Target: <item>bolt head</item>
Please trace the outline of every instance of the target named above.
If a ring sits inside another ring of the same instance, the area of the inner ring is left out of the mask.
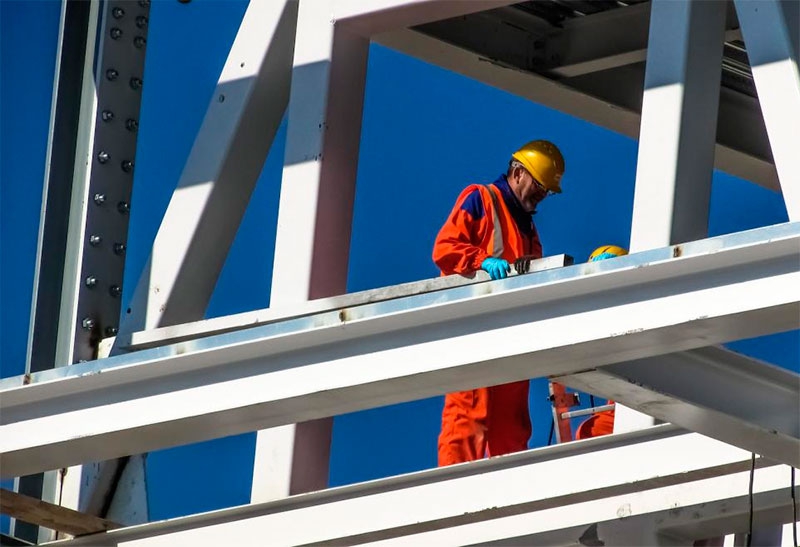
[[[116,27],[113,27],[110,31],[110,35],[112,39],[117,40],[121,37],[123,33],[121,29]]]
[[[114,116],[113,112],[108,110],[103,110],[101,116],[103,121],[105,122],[109,122],[113,120]]]
[[[103,164],[107,163],[110,159],[110,155],[105,151],[100,151],[97,156],[99,163]]]
[[[134,119],[130,118],[126,120],[125,128],[133,132],[137,131],[138,127],[138,121]]]
[[[146,40],[144,37],[140,36],[136,36],[133,42],[135,47],[141,49],[142,47],[143,49],[146,44]]]
[[[147,17],[141,15],[136,17],[135,23],[138,28],[142,29],[146,27],[148,23],[148,21]]]
[[[122,201],[118,203],[117,207],[118,211],[122,214],[128,214],[130,210],[130,205],[126,202]]]
[[[85,281],[85,285],[90,288],[96,286],[97,282],[97,278],[91,275],[86,277]]]
[[[121,163],[121,167],[124,172],[129,173],[132,171],[134,166],[132,161],[128,160],[123,160]]]
[[[113,247],[113,250],[115,254],[120,255],[124,254],[126,249],[126,248],[125,244],[121,243],[115,243]]]
[[[115,336],[119,330],[115,327],[109,326],[110,327],[106,327],[105,332],[106,336]]]
[[[86,317],[82,319],[81,326],[82,324],[83,329],[87,330],[91,330],[93,329],[95,325],[95,321],[91,318],[90,317]]]
[[[143,83],[141,79],[140,78],[132,77],[129,82],[130,87],[135,90],[139,90],[142,87]]]
[[[112,11],[112,16],[116,19],[121,19],[125,14],[125,10],[120,7],[114,7]]]
[[[117,285],[111,285],[109,288],[109,294],[113,297],[118,297],[121,295],[122,291],[121,287]]]
[[[106,72],[106,76],[109,81],[114,81],[118,78],[119,74],[118,71],[112,68],[113,69],[108,69]]]
[[[97,235],[90,235],[89,240],[90,245],[95,246],[99,246],[102,241],[102,240],[101,236]]]
[[[106,197],[105,194],[99,193],[95,193],[93,197],[93,201],[94,201],[96,205],[101,205],[106,201]]]

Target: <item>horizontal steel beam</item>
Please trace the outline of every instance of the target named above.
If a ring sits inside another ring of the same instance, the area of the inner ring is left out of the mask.
[[[144,349],[196,338],[240,330],[284,320],[318,313],[447,289],[476,283],[489,281],[491,277],[485,272],[480,270],[469,276],[453,275],[417,281],[386,287],[304,302],[289,307],[269,308],[193,322],[185,323],[118,336],[115,344],[125,351]],[[534,260],[527,264],[526,274],[572,265],[573,261],[572,257],[562,254]],[[510,275],[516,275],[516,270],[512,269]]]
[[[337,25],[368,37],[377,33],[393,30],[496,8],[512,4],[516,0],[471,0],[467,2],[447,0],[372,0],[368,2],[361,0],[334,0],[331,18]]]
[[[570,387],[612,399],[624,400],[625,404],[648,415],[676,424],[796,467],[800,467],[800,375],[721,348],[707,347],[688,351],[619,363],[595,370],[560,377],[553,379]]]
[[[570,374],[600,366],[749,337],[800,328],[800,223],[788,223],[554,270],[343,309],[36,374],[0,381],[0,468],[6,477],[224,436],[437,395],[452,391],[549,375]]]
[[[558,532],[560,542],[527,541],[523,544],[575,544],[590,525],[595,525],[597,537],[608,545],[643,544],[618,541],[630,529],[642,529],[645,522],[676,537],[687,526],[696,534],[703,526],[710,532],[744,530],[746,523],[750,453],[694,433],[685,433],[673,426],[665,425],[641,431],[557,445],[516,454],[316,492],[260,504],[248,505],[75,539],[65,545],[87,546],[91,545],[153,547],[171,545],[260,545],[268,535],[270,545],[350,545],[381,542],[419,545],[470,544],[496,541],[521,536],[535,538]],[[790,469],[759,458],[754,486],[755,514],[758,523],[790,521],[791,500],[786,492]]]
[[[43,373],[31,377],[0,381],[0,442],[3,473],[20,474],[16,466],[46,469],[83,461],[238,433],[264,427],[433,395],[456,389],[561,373],[797,327],[800,284],[797,270],[800,224],[786,224],[623,257],[602,263],[587,264],[336,311]],[[486,345],[486,336],[492,336],[498,343]]]
[[[645,61],[649,35],[651,2],[632,5],[622,9],[613,9],[565,21],[562,28],[556,29],[544,40],[543,64],[539,69],[555,77],[562,78],[573,77]],[[742,40],[741,30],[732,27],[737,23],[735,17],[729,16],[725,34],[725,41]]]
[[[454,45],[454,41],[427,35],[419,30],[403,29],[383,33],[372,37],[374,41],[390,48],[545,106],[571,115],[632,138],[638,139],[641,117],[636,108],[616,102],[615,97],[619,94],[618,85],[615,93],[607,96],[597,95],[584,79],[578,78],[568,81],[558,81],[512,63],[514,59],[527,56],[517,48],[508,50],[508,60],[495,58],[464,45]],[[749,102],[736,100],[727,104],[729,94],[724,94],[721,111],[737,116],[735,120],[720,124],[721,132],[715,150],[715,165],[718,169],[774,190],[780,189],[774,163],[760,156],[764,148],[760,137],[738,137],[734,131],[726,131],[732,126],[746,125],[739,121],[755,116]],[[464,34],[479,44],[486,41],[479,31]],[[758,146],[756,150],[745,149],[753,142]],[[623,95],[629,96],[628,87],[623,86]]]

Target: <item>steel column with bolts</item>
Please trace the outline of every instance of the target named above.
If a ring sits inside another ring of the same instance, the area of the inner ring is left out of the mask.
[[[764,119],[789,218],[795,221],[800,219],[800,156],[797,152],[798,146],[797,130],[800,125],[800,46],[800,3],[795,0],[784,1],[774,0],[735,0],[736,9],[741,25]]]
[[[481,386],[543,376],[569,374],[606,365],[782,331],[800,328],[800,224],[786,224],[590,263],[329,312],[55,370],[0,381],[0,470],[10,476],[309,420]],[[497,344],[484,343],[489,332]],[[797,439],[788,435],[784,441],[797,444]]]
[[[705,237],[707,233],[719,96],[721,68],[727,4],[723,2],[675,2],[668,0],[652,0],[649,35],[631,231],[630,251],[635,252]],[[619,432],[651,425],[654,419],[618,404],[615,413],[614,431]]]
[[[152,547],[181,544],[212,545],[232,543],[239,545],[260,545],[268,534],[272,545],[332,544],[467,545],[497,542],[528,545],[599,544],[586,541],[591,537],[611,545],[653,545],[653,541],[641,542],[646,533],[668,535],[690,545],[692,538],[708,537],[722,530],[745,531],[750,453],[705,437],[666,425],[645,430],[553,446],[462,465],[434,469],[258,504],[233,508],[77,539],[67,545],[88,545]],[[791,501],[787,493],[788,467],[759,459],[754,487],[755,515],[759,522],[789,522]]]
[[[100,338],[117,333],[131,193],[149,16],[149,1],[136,2],[63,2],[58,65],[54,93],[36,281],[37,291],[34,299],[27,367],[30,372],[96,358]],[[89,469],[75,468],[44,477],[42,498],[92,514],[105,516],[107,508],[101,503],[92,503],[93,475]],[[135,521],[127,510],[122,510],[118,519],[130,523]],[[39,541],[51,537],[50,532],[39,533]],[[53,336],[52,325],[57,325],[57,332]]]
[[[188,248],[193,233],[186,230],[186,212],[199,214],[194,223],[202,235],[196,239],[205,243],[213,241],[211,252],[221,268],[228,246],[203,234],[202,228],[211,229],[216,237],[234,236],[238,223],[233,221],[238,209],[240,219],[271,142],[271,137],[277,130],[286,102],[280,98],[282,57],[284,72],[284,87],[288,90],[288,71],[294,27],[292,7],[270,3],[250,9],[224,69],[215,95],[181,183],[195,199],[197,187],[209,190],[211,206],[206,210],[189,207],[189,202],[174,199],[154,248],[158,269],[147,266],[148,279],[158,288],[170,287],[176,280],[185,248],[175,244],[177,238],[189,234],[188,240],[182,240]],[[124,523],[147,521],[144,455],[133,455],[122,460],[93,463],[67,474],[67,479],[76,485],[82,483],[79,506],[83,511],[106,513]],[[212,289],[203,301],[202,285],[213,287],[218,272],[211,266],[215,262],[194,245],[191,257],[204,263],[202,269],[190,261],[183,261],[184,270],[190,267],[192,284],[180,279],[186,292],[177,291],[171,307],[166,304],[171,291],[156,292],[165,299],[147,298],[140,289],[131,307],[135,314],[122,319],[129,329],[139,321],[159,323],[166,312],[175,312],[175,322],[201,318]],[[100,147],[93,152],[99,170],[119,166],[121,175],[132,179],[133,162],[120,155],[120,145],[135,139],[138,123],[138,101],[135,114],[122,96],[111,99],[107,91],[101,95],[98,113],[99,135],[117,128],[123,136],[112,141],[116,148]],[[121,61],[130,62],[132,52],[144,52],[149,14],[136,11],[149,8],[149,0],[134,3],[109,3],[107,24],[103,34],[116,49],[109,48]],[[105,213],[96,224],[103,229],[87,236],[91,247],[110,249],[121,264],[125,253],[125,239],[108,232],[109,211],[127,217],[130,196],[115,196],[123,186],[105,171],[100,182],[106,186],[93,189],[89,207]],[[105,85],[122,87],[121,93],[141,95],[141,73],[130,75],[123,67],[108,65],[100,79]],[[113,330],[105,329],[99,337],[116,335],[116,319],[119,315],[120,284],[106,284],[84,264],[84,290],[94,294],[100,288],[116,299],[117,305]],[[229,147],[220,146],[220,137],[226,131],[230,139]],[[245,187],[223,183],[232,176]],[[241,145],[249,138],[253,138],[255,145]],[[227,94],[228,100],[224,107],[219,99]],[[187,300],[196,306],[185,310]],[[193,314],[196,307],[202,308],[199,316]],[[250,100],[251,94],[266,100]],[[119,486],[121,490],[119,497],[114,493]],[[262,92],[253,94],[260,84]],[[213,278],[211,282],[200,274]]]
[[[209,198],[210,204],[199,212],[186,201],[174,198],[153,252],[161,269],[147,268],[148,280],[160,288],[182,280],[170,279],[170,275],[179,275],[182,256],[175,246],[177,237],[188,235],[187,247],[193,234],[186,231],[186,216],[196,212],[202,220],[195,220],[202,238],[202,227],[212,225],[217,236],[226,232],[218,226],[229,227],[231,239],[241,217],[271,142],[268,132],[276,133],[286,102],[291,50],[294,28],[294,3],[286,6],[270,3],[249,8],[225,66],[182,180],[183,187],[203,184],[206,189],[219,182]],[[83,481],[79,500],[74,505],[88,512],[105,514],[126,523],[147,521],[145,466],[143,454],[120,460],[91,463],[68,473],[66,479],[76,490]],[[199,288],[203,283],[202,274],[213,277],[212,288],[218,273],[209,265],[224,262],[228,246],[193,246],[195,253],[188,258],[204,262],[202,268],[195,263],[182,265],[191,269],[193,284],[181,285],[187,292],[177,291],[176,299],[189,298],[196,306],[187,308],[179,306],[172,320],[183,321],[200,318],[210,296],[210,288],[205,296]],[[133,49],[144,51],[148,17],[133,9],[149,6],[149,1],[109,6],[110,22],[106,32],[115,43],[130,41]],[[167,308],[165,299],[171,293],[159,291],[145,304],[140,290],[132,305],[133,315],[123,318],[129,329],[139,321],[158,324]],[[105,102],[97,117],[103,129],[118,127],[130,136],[136,135],[138,116],[130,112],[130,103],[123,102],[113,106]],[[108,198],[119,188],[114,184],[112,190],[95,192],[92,201],[99,208],[122,201]],[[102,149],[97,155],[104,160],[103,167],[114,163],[111,158],[117,153]],[[118,257],[124,256],[125,244],[118,241],[108,245]],[[281,68],[285,69],[283,84],[287,91],[281,104]],[[131,80],[126,88],[139,94],[138,83]],[[227,146],[219,146],[224,131],[230,140]],[[129,166],[122,162],[122,173],[132,170],[132,161]],[[216,253],[214,260],[197,253]],[[224,183],[234,177],[240,185]],[[87,287],[94,291],[96,283],[89,285],[87,276]],[[251,137],[255,144],[242,145]],[[227,216],[224,223],[216,215]],[[106,70],[106,79],[113,75]],[[117,334],[110,330],[105,336]]]
[[[93,140],[93,147],[83,152],[89,156],[86,169],[89,176],[88,194],[82,197],[87,208],[85,228],[70,226],[70,234],[89,241],[82,256],[80,277],[74,288],[77,299],[77,319],[81,328],[76,331],[73,360],[99,358],[99,341],[105,337],[114,336],[118,330],[131,198],[134,179],[135,159],[150,11],[150,0],[142,0],[135,3],[125,1],[100,3],[104,10],[100,33],[102,37],[98,69],[94,128],[82,128]],[[143,467],[144,463],[139,456],[121,461],[89,464],[66,470],[61,490],[62,503],[88,513],[110,518],[125,524],[141,523],[147,520],[147,499],[144,480],[120,481],[126,462],[132,460]],[[138,496],[131,496],[125,488],[135,483]]]

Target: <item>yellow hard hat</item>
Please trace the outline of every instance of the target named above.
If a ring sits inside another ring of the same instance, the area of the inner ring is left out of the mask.
[[[589,257],[588,262],[592,262],[597,260],[601,260],[615,256],[620,256],[627,255],[628,251],[621,247],[614,245],[604,245],[594,250]]]
[[[558,147],[550,141],[542,140],[536,140],[527,143],[514,153],[512,157],[523,165],[535,179],[539,182],[549,191],[556,193],[561,193],[560,182],[565,169],[565,161]]]

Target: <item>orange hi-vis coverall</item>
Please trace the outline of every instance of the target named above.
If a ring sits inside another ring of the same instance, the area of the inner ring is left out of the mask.
[[[522,208],[503,175],[490,185],[470,185],[460,194],[451,213],[437,236],[433,251],[433,259],[444,275],[471,273],[480,269],[483,260],[491,256],[504,259],[511,263],[523,255],[542,256],[542,247],[531,215]],[[498,455],[525,450],[532,431],[528,405],[529,380],[453,393],[446,395],[438,446],[438,464],[442,466]]]
[[[615,414],[613,409],[596,413],[581,423],[576,430],[576,440],[596,437],[606,435],[613,433]],[[613,404],[613,400],[608,400],[608,404]]]

